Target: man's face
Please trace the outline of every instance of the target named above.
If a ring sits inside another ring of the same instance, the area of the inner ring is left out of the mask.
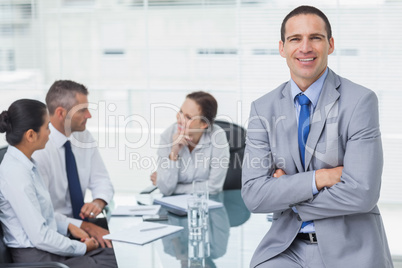
[[[87,119],[91,118],[91,115],[88,109],[88,100],[86,95],[79,93],[77,93],[75,99],[76,97],[76,104],[68,113],[65,120],[66,120],[65,127],[68,127],[70,124],[71,131],[65,131],[71,133],[77,131],[84,131],[86,127],[86,125]]]
[[[290,70],[291,77],[299,87],[303,92],[325,72],[328,62],[328,55],[334,51],[334,41],[332,37],[329,41],[325,27],[325,23],[319,16],[312,14],[303,14],[292,17],[288,20],[285,26],[285,42],[279,41],[279,50],[282,57],[286,58],[287,64]]]

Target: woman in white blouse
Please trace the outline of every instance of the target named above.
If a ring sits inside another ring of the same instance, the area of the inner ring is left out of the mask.
[[[208,180],[208,186],[210,194],[215,194],[222,190],[229,162],[229,147],[225,132],[224,130],[214,123],[218,107],[217,102],[211,94],[201,91],[188,94],[177,115],[177,122],[162,133],[158,151],[158,170],[151,175],[151,180],[160,190],[165,195],[189,193],[192,191],[192,181],[204,181]]]
[[[45,148],[50,132],[48,126],[49,118],[45,104],[36,100],[22,99],[14,102],[7,111],[3,111],[0,115],[0,132],[5,133],[9,146],[0,167],[0,218],[4,234],[4,242],[9,247],[14,262],[29,262],[56,261],[64,263],[72,267],[117,267],[113,252],[105,253],[103,249],[97,249],[99,245],[95,238],[90,238],[86,232],[71,224],[61,221],[54,213],[50,197],[38,172],[34,161],[31,157],[34,151]],[[68,232],[80,241],[70,239],[65,236]],[[104,259],[109,259],[108,264],[103,265]],[[100,263],[97,258],[103,259]]]

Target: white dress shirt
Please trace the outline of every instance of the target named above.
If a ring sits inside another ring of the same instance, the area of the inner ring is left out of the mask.
[[[100,155],[94,139],[90,133],[86,130],[82,132],[75,132],[68,138],[53,127],[50,122],[49,127],[51,131],[48,142],[43,150],[39,150],[34,153],[33,157],[36,161],[38,169],[49,191],[55,212],[61,214],[66,221],[80,227],[82,222],[81,220],[74,219],[72,209],[67,177],[65,159],[65,150],[64,145],[67,140],[71,141],[73,153],[75,157],[83,197],[87,189],[91,190],[93,199],[101,199],[108,203],[113,199],[114,190],[106,168]]]
[[[229,150],[229,146],[225,132],[222,128],[214,124],[211,130],[205,130],[196,146],[190,153],[188,146],[184,146],[179,153],[179,158],[176,162],[169,159],[173,140],[173,136],[177,131],[177,122],[162,133],[158,151],[157,186],[164,195],[192,193],[192,181],[203,181],[208,180],[209,193],[216,194],[222,190],[229,164],[230,155]]]
[[[66,228],[65,222],[55,218],[53,208],[49,194],[38,172],[34,161],[30,161],[24,154],[15,147],[9,146],[6,154],[0,166],[0,218],[4,232],[4,242],[8,247],[17,248],[28,248],[32,247],[55,254],[63,256],[81,256],[85,254],[86,250],[86,244],[68,238],[59,233],[58,230]]]

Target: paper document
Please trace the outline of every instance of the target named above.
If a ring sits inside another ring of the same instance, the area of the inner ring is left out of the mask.
[[[151,205],[149,206],[117,206],[112,212],[112,216],[135,216],[150,215],[154,215],[158,214],[158,212],[161,206],[159,205]]]
[[[192,195],[188,194],[184,194],[186,195],[177,195],[159,198],[160,199],[155,199],[154,202],[155,203],[177,210],[184,212],[187,212],[187,199],[188,199],[192,197]],[[208,205],[209,209],[211,209],[223,207],[223,204],[212,200],[208,200]]]
[[[182,230],[183,228],[182,226],[178,226],[148,222],[142,222],[139,224],[131,227],[127,229],[120,230],[116,232],[103,236],[104,239],[112,240],[143,245],[168,235]]]

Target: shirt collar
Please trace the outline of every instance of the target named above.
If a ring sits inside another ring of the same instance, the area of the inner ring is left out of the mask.
[[[28,157],[17,148],[13,146],[9,145],[8,150],[7,148],[7,153],[11,156],[18,160],[21,164],[25,166],[30,170],[32,170],[35,166],[35,162],[29,159],[28,158]]]
[[[65,135],[60,132],[50,123],[49,122],[49,127],[51,132],[50,135],[54,144],[55,144],[57,148],[62,148],[68,139]]]
[[[327,76],[328,72],[328,68],[326,68],[326,70],[322,76],[318,79],[311,85],[309,86],[305,92],[302,92],[297,85],[292,79],[290,80],[292,97],[296,103],[296,96],[302,93],[307,96],[313,105],[314,109],[315,108],[318,102],[319,97],[323,87],[323,85]]]

